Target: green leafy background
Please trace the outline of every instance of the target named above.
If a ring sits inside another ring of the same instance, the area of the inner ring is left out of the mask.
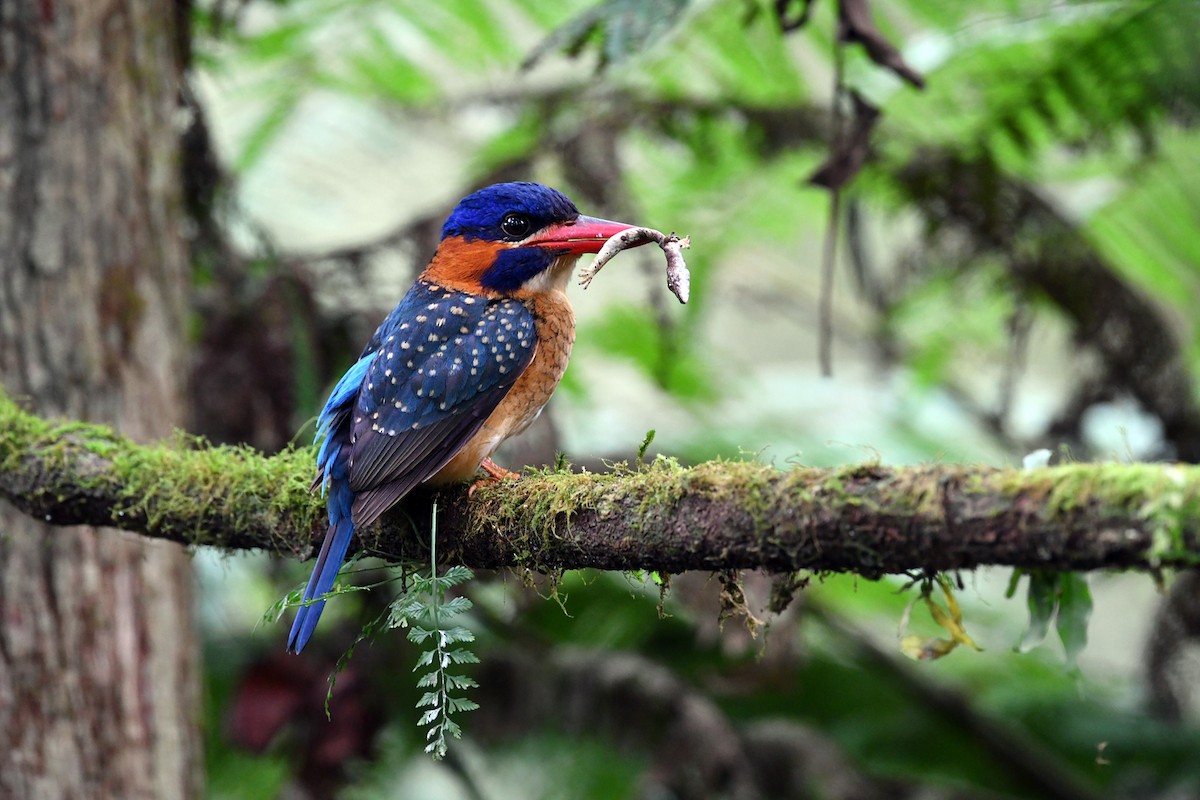
[[[788,464],[954,461],[1015,465],[1034,447],[1047,446],[1060,458],[1153,459],[1187,457],[1155,409],[1106,368],[1103,351],[1062,305],[1019,271],[1065,252],[1064,233],[1147,304],[1175,339],[1191,393],[1200,370],[1200,132],[1200,7],[1192,2],[874,2],[877,26],[929,83],[918,93],[849,45],[843,53],[845,82],[883,110],[866,167],[847,188],[834,303],[834,376],[821,378],[816,367],[820,262],[830,198],[805,181],[829,154],[836,6],[815,2],[808,26],[785,35],[766,0],[446,0],[254,0],[232,11],[219,3],[196,8],[197,88],[226,181],[214,211],[253,286],[296,273],[311,283],[319,315],[344,320],[345,344],[323,360],[314,329],[293,343],[293,429],[304,437],[327,388],[430,254],[427,228],[481,182],[525,177],[560,186],[587,212],[691,234],[692,302],[682,308],[667,294],[657,253],[626,253],[574,299],[580,322],[573,364],[550,410],[549,447],[590,468],[633,457],[648,428],[658,431],[651,450],[692,462],[719,456]],[[779,718],[829,740],[850,773],[964,797],[1039,795],[973,722],[982,719],[1046,758],[1088,797],[1182,797],[1200,794],[1200,733],[1194,713],[1173,722],[1149,711],[1145,660],[1163,587],[1148,577],[979,571],[954,590],[980,654],[961,647],[937,662],[904,662],[897,635],[913,592],[907,579],[816,575],[784,616],[765,615],[769,583],[747,577],[748,603],[771,624],[754,639],[735,618],[718,631],[715,579],[678,576],[664,598],[649,577],[584,573],[480,576],[464,589],[476,606],[464,615],[483,663],[528,651],[550,664],[562,652],[635,653],[713,703],[737,731]],[[238,735],[236,710],[250,672],[282,649],[283,631],[258,620],[307,567],[199,553],[206,646],[209,795],[224,798],[283,796],[297,787],[315,797],[652,797],[656,740],[639,713],[626,728],[566,728],[554,712],[503,736],[482,716],[511,699],[487,683],[466,693],[484,708],[458,719],[465,732],[445,764],[427,759],[416,723],[415,650],[392,634],[349,661],[350,701],[331,696],[333,720],[363,711],[362,748],[321,767],[331,723],[296,712],[253,754]],[[331,602],[304,678],[268,671],[280,693],[304,684],[310,706],[341,651],[388,600],[388,587]],[[916,605],[908,632],[944,634]],[[847,797],[813,772],[812,797]],[[923,164],[965,164],[961,182]],[[377,567],[366,561],[348,579],[378,580]],[[930,702],[930,697],[960,698],[962,714]]]

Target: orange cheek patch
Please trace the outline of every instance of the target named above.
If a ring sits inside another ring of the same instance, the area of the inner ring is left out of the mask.
[[[459,237],[451,237],[442,241],[430,264],[423,273],[424,277],[446,287],[474,291],[478,294],[482,275],[487,268],[491,266],[500,247],[496,243],[483,240],[475,240],[467,241]]]

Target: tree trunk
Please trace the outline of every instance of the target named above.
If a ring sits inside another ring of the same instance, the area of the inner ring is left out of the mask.
[[[179,172],[178,98],[185,57],[176,34],[186,30],[186,4],[162,0],[0,0],[0,384],[23,404],[44,414],[107,422],[142,441],[166,435],[183,419],[180,384],[186,268]],[[88,527],[51,537],[35,522],[0,500],[0,753],[0,798],[195,797],[201,792],[197,655],[190,568],[183,547]]]

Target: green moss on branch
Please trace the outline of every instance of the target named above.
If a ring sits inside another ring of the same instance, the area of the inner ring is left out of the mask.
[[[1200,468],[1175,465],[1075,464],[1032,471],[941,465],[893,468],[871,463],[833,469],[800,468],[784,471],[755,463],[712,461],[689,469],[663,457],[641,468],[618,466],[603,475],[544,469],[482,488],[469,499],[461,488],[441,493],[440,552],[473,567],[648,569],[672,574],[691,569],[836,570],[871,575],[920,569],[943,570],[997,564],[1067,570],[1194,564],[1200,554],[1196,533],[1200,520]],[[0,494],[31,514],[55,523],[107,525],[193,544],[265,549],[297,556],[308,555],[324,533],[324,502],[307,491],[314,470],[312,449],[290,450],[269,459],[245,447],[213,447],[187,435],[150,446],[138,445],[103,426],[41,421],[0,394]],[[392,559],[423,557],[430,496],[418,494],[361,536],[370,549]]]
[[[308,450],[289,450],[270,459],[248,447],[213,447],[200,439],[180,434],[169,441],[141,446],[103,426],[76,422],[47,422],[22,411],[16,403],[0,393],[0,494],[28,513],[52,523],[106,525],[187,543],[308,553],[307,539],[324,518],[323,503],[308,492],[313,456]]]

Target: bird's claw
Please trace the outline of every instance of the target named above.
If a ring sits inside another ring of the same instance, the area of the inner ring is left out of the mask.
[[[468,490],[468,497],[472,497],[476,490],[482,486],[490,484],[500,480],[511,479],[515,479],[519,477],[518,473],[506,469],[498,465],[488,457],[481,462],[480,467],[488,476],[473,483]]]

